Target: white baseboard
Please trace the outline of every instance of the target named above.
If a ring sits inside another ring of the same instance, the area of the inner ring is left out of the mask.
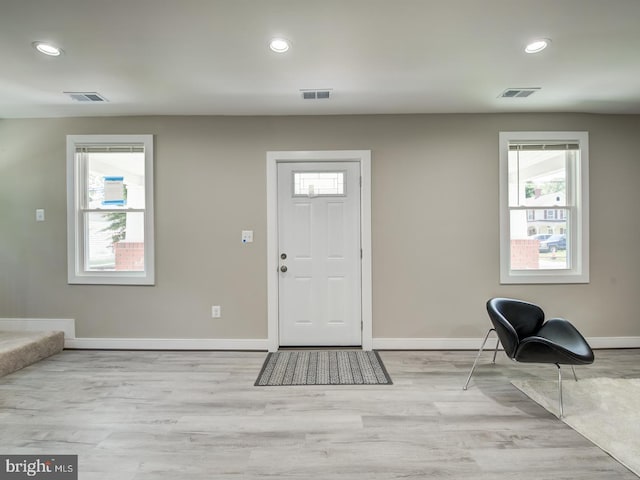
[[[640,337],[590,337],[586,339],[592,348],[597,349],[608,349],[631,348],[640,348]]]
[[[0,318],[0,330],[15,331],[63,331],[65,335],[65,348],[72,349],[170,350],[232,350],[269,351],[269,339],[209,339],[135,338],[75,338],[75,319]],[[372,348],[378,350],[478,350],[483,338],[373,338]],[[629,336],[625,337],[590,337],[586,340],[595,349],[640,348],[640,336]],[[489,339],[486,349],[495,348],[495,336]]]
[[[373,338],[373,349],[376,350],[474,350],[478,349],[483,339],[475,338]],[[495,342],[490,339],[488,345],[495,347]]]
[[[231,350],[268,351],[268,339],[180,339],[158,338],[73,338],[65,342],[65,348],[70,349],[105,349],[128,350]]]
[[[482,338],[373,338],[373,349],[378,350],[478,350],[483,340]],[[590,337],[586,339],[593,349],[640,348],[640,337]],[[485,346],[486,349],[490,349],[495,348],[495,335],[492,335]]]
[[[0,330],[9,331],[64,331],[65,340],[75,338],[75,319],[56,319],[34,318],[0,318]]]

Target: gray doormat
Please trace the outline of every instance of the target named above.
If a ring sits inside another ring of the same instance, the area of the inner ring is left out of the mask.
[[[392,382],[377,352],[373,351],[353,351],[339,350],[317,351],[290,351],[286,350],[268,354],[261,371],[254,385],[259,386],[302,385],[391,385]]]

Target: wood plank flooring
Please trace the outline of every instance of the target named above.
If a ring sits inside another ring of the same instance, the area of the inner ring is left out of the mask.
[[[388,386],[325,386],[253,387],[266,353],[240,352],[73,351],[65,352],[0,379],[0,454],[78,454],[80,479],[154,480],[163,479],[337,479],[341,480],[404,479],[574,479],[621,480],[638,478],[587,440],[523,395],[509,383],[510,379],[539,377],[556,380],[556,367],[514,364],[500,352],[496,366],[491,365],[491,352],[485,353],[467,391],[461,390],[476,352],[384,351],[380,354],[395,385]],[[596,351],[596,364],[576,369],[579,377],[640,377],[640,350]]]

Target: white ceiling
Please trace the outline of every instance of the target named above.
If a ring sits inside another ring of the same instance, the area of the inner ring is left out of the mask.
[[[565,112],[640,114],[640,0],[134,0],[0,0],[0,118],[121,115],[296,115],[395,113]],[[110,101],[103,104],[80,103],[64,95],[65,90],[98,92]],[[31,46],[36,40],[46,40],[61,46],[66,53],[59,58],[44,57]],[[540,91],[528,98],[498,99],[500,92],[513,87],[541,87]],[[538,36],[552,39],[551,47],[537,55],[524,54],[524,45]],[[293,42],[289,53],[277,55],[268,49],[269,39],[281,35]],[[331,100],[302,100],[300,89],[332,89]]]

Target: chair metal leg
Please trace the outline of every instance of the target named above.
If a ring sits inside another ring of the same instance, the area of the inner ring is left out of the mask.
[[[492,327],[487,333],[482,343],[478,353],[472,367],[466,382],[464,386],[463,385],[463,390],[467,390],[468,385],[470,381],[472,375],[476,367],[478,361],[482,353],[486,343],[492,331],[496,331]],[[495,358],[495,352],[494,354],[494,360]]]
[[[571,366],[573,373],[574,378],[577,383],[578,380],[576,374],[575,369],[573,365],[571,365]]]
[[[562,381],[562,377],[561,368],[559,364],[556,364],[556,365],[558,369],[558,382],[559,404],[559,414],[558,418],[562,419],[564,415],[563,414],[563,400]]]
[[[494,352],[493,359],[492,363],[495,364],[496,360],[496,358],[498,350],[500,343],[499,337],[496,342],[496,346]]]

